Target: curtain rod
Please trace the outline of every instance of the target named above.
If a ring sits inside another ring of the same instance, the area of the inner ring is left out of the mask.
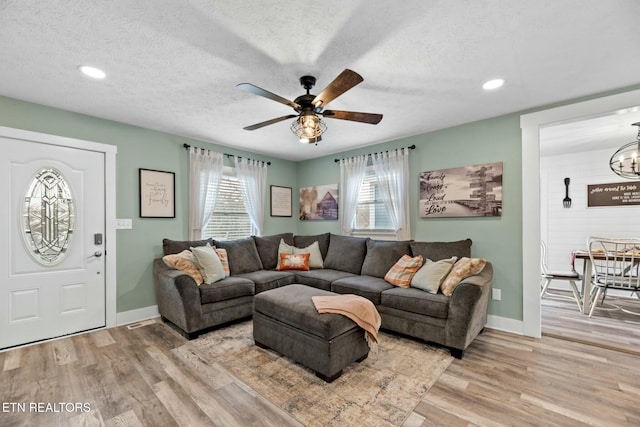
[[[415,144],[407,147],[403,147],[399,149],[408,149],[412,150],[416,148]],[[371,153],[365,155],[367,156],[372,156],[372,155],[381,153],[383,152],[378,152],[380,153]],[[336,159],[338,158],[334,159],[334,162],[338,163],[342,159]],[[390,150],[383,151],[387,153],[390,152],[388,151]]]
[[[242,158],[242,156],[236,156],[231,154],[223,153],[223,155],[229,158],[230,157],[235,157]],[[185,143],[184,145],[183,143],[183,147],[187,150],[192,146],[190,145]],[[262,162],[267,164],[268,166],[272,164],[271,163],[270,161],[264,162],[266,161],[262,161]],[[203,148],[199,148],[203,151],[206,150]],[[251,160],[253,159],[249,159],[247,160]],[[194,147],[197,148],[199,147]]]

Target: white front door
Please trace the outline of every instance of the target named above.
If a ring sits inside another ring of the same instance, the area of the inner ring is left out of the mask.
[[[0,200],[3,204],[0,208],[0,348],[4,348],[105,326],[105,153],[0,136]]]

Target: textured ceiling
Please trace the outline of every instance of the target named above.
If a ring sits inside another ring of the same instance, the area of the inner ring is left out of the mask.
[[[150,0],[90,1],[68,0],[0,0],[0,94],[33,102],[291,160],[303,160],[560,101],[640,83],[640,55],[635,54],[640,36],[637,0],[543,0],[523,2],[511,0],[387,1],[354,1],[326,0],[318,2],[274,1]],[[304,92],[297,79],[306,73],[317,77],[316,94],[347,67],[363,75],[365,81],[335,100],[327,108],[385,114],[377,126],[339,120],[326,120],[328,129],[319,145],[301,145],[289,129],[289,120],[250,132],[241,127],[292,113],[289,107],[236,89],[238,83],[249,82],[291,100]],[[105,70],[107,78],[97,82],[81,75],[76,68],[85,63]],[[493,92],[483,92],[482,82],[497,77],[506,79],[505,86]]]

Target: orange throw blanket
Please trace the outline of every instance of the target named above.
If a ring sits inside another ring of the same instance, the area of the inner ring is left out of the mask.
[[[374,304],[366,298],[357,295],[350,294],[329,296],[313,296],[312,300],[319,314],[326,313],[331,313],[340,314],[350,318],[363,329],[365,330],[365,337],[370,347],[378,342],[378,333],[381,323],[381,318]]]

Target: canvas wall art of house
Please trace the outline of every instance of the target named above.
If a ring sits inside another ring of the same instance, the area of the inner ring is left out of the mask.
[[[338,220],[338,184],[330,184],[300,188],[299,213],[300,220]]]
[[[419,212],[421,218],[502,216],[502,176],[503,166],[502,162],[493,163],[430,171],[420,173],[420,189]]]

